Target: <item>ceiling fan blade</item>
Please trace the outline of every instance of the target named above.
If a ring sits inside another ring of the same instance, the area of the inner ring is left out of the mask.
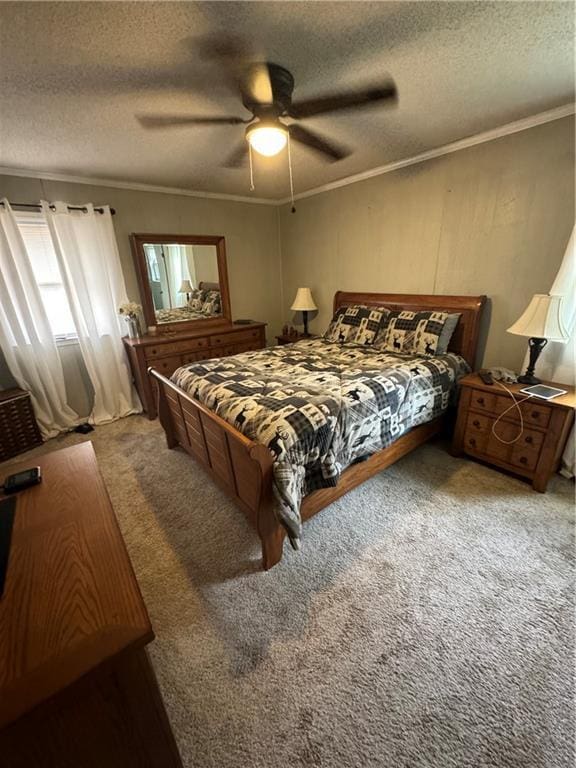
[[[227,158],[223,165],[228,168],[237,168],[243,165],[248,156],[248,143],[244,138],[242,143],[238,145],[234,151]]]
[[[240,87],[243,94],[248,97],[249,102],[254,102],[258,104],[272,104],[274,100],[273,90],[270,76],[269,69],[266,63],[261,62],[251,64],[246,68],[245,73],[241,78]]]
[[[296,124],[288,126],[291,139],[304,145],[322,155],[325,159],[327,158],[332,162],[340,160],[351,154],[350,150],[313,132],[308,129]]]
[[[208,117],[176,115],[140,115],[136,118],[145,129],[152,129],[198,125],[216,125],[220,124],[227,125],[238,125],[250,122],[238,117],[222,117],[216,116],[212,117]]]
[[[379,102],[386,101],[392,104],[397,103],[397,90],[395,84],[391,81],[380,87],[373,87],[348,93],[332,94],[325,96],[292,103],[289,113],[293,118],[305,118],[337,111],[371,106]]]
[[[265,104],[273,104],[273,91],[267,63],[258,61],[258,53],[254,47],[238,36],[217,34],[204,36],[198,40],[196,44],[199,49],[201,58],[207,61],[218,63],[228,82],[236,90],[240,90],[250,103]]]

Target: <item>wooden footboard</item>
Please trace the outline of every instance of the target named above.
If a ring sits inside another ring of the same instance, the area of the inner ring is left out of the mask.
[[[273,456],[266,447],[250,440],[229,424],[190,396],[168,379],[150,367],[148,371],[158,382],[158,412],[169,449],[179,445],[199,462],[242,509],[256,530],[261,541],[264,570],[268,570],[281,559],[285,531],[275,516],[272,504],[272,474]]]

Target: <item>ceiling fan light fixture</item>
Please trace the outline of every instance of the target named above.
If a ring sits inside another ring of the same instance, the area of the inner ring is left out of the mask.
[[[246,132],[246,137],[252,149],[262,155],[269,157],[275,156],[287,145],[288,131],[281,123],[269,124],[256,123],[248,128]]]

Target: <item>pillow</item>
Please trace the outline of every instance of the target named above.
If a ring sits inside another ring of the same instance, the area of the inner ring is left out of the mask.
[[[339,343],[368,345],[372,344],[385,321],[388,316],[388,310],[383,307],[369,307],[362,305],[355,305],[347,307],[342,307],[337,310],[324,336],[325,340]]]
[[[199,289],[194,289],[191,293],[189,303],[189,305],[192,310],[201,311],[206,297],[206,291]]]
[[[456,328],[460,317],[461,317],[460,313],[448,314],[439,338],[436,350],[436,354],[445,354],[447,353],[450,341]]]
[[[202,313],[208,315],[215,315],[221,313],[221,296],[219,291],[213,290],[207,292],[202,308]]]
[[[442,333],[450,315],[444,312],[430,311],[421,311],[417,312],[405,310],[392,312],[388,320],[387,326],[377,341],[376,346],[384,350],[403,354],[432,355],[439,353],[439,346],[448,344],[450,337],[447,331],[442,338]],[[457,321],[451,321],[453,333]]]

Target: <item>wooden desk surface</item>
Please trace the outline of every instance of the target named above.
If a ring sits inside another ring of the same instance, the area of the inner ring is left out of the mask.
[[[0,469],[0,478],[31,466],[42,466],[43,483],[19,493],[5,590],[0,602],[0,729],[124,649],[144,646],[154,638],[149,618],[90,441]]]

